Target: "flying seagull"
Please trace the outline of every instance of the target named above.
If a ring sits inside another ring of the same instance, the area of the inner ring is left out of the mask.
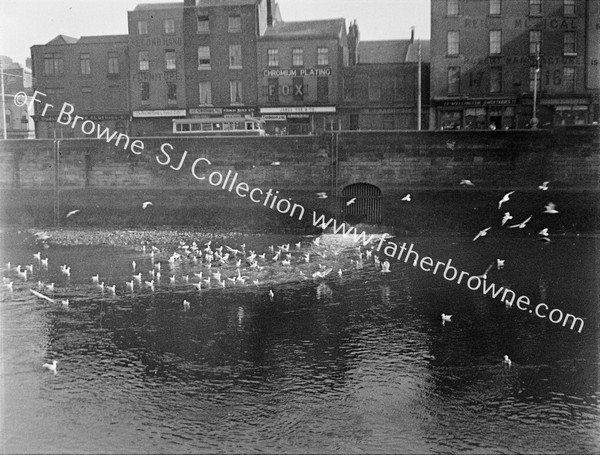
[[[66,218],[70,218],[69,217],[74,215],[80,212],[80,210],[72,210],[74,211],[70,211],[66,216]]]
[[[143,203],[142,206],[143,209],[145,209],[149,206],[154,204],[153,203],[149,201],[147,201]]]
[[[545,206],[545,211],[544,213],[552,214],[556,214],[560,212],[556,210],[556,206],[554,203],[550,202],[546,205]]]
[[[479,232],[473,239],[473,241],[476,241],[478,238],[483,237],[487,235],[487,231],[491,229],[491,226],[480,231]]]
[[[509,228],[517,228],[524,229],[527,223],[532,217],[531,214],[527,219],[520,223],[515,225],[509,226]]]
[[[550,182],[548,181],[546,181],[542,183],[543,184],[538,186],[539,189],[544,191],[548,190],[548,185]]]
[[[405,201],[410,202],[411,200],[411,196],[412,195],[408,194],[402,198],[401,201]]]
[[[474,186],[474,184],[470,181],[472,180],[464,179],[462,181],[461,179],[460,185]]]
[[[498,205],[498,209],[500,209],[502,204],[509,201],[510,197],[514,192],[515,191],[511,191],[511,192],[506,193],[501,200],[500,200]]]

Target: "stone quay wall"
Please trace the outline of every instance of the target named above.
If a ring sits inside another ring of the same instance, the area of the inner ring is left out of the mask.
[[[536,194],[542,181],[550,181],[554,200],[569,205],[576,214],[574,228],[594,229],[597,221],[597,196],[600,180],[600,129],[596,126],[551,130],[467,131],[340,132],[319,136],[222,137],[214,138],[180,137],[138,137],[145,145],[141,154],[132,153],[123,140],[117,145],[96,139],[62,139],[59,144],[52,140],[10,140],[0,142],[0,190],[0,223],[5,226],[69,224],[86,226],[103,225],[188,225],[286,229],[299,224],[291,218],[209,182],[210,173],[216,172],[224,177],[228,174],[252,188],[268,189],[309,209],[343,218],[343,205],[334,196],[350,184],[365,183],[377,186],[382,191],[383,223],[409,232],[438,227],[469,230],[470,224],[450,218],[457,212],[467,214],[504,191],[515,190]],[[413,211],[409,213],[399,201],[407,193],[413,194]],[[463,179],[470,179],[476,186],[467,188],[458,184]],[[63,215],[76,208],[82,212],[66,220]],[[141,203],[148,200],[154,202],[150,210],[141,210]],[[315,192],[328,192],[328,199],[316,198]]]

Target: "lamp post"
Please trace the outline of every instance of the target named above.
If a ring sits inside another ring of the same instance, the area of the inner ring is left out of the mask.
[[[421,125],[422,119],[422,99],[421,101],[422,93],[422,88],[421,83],[422,75],[421,70],[422,62],[421,45],[420,38],[418,41],[418,82],[417,105],[417,113],[418,117],[417,122],[417,129],[420,131],[422,127]]]
[[[0,58],[0,80],[2,104],[2,111],[3,133],[3,139],[7,140],[7,131],[6,116],[5,95],[4,76],[2,60]]]
[[[540,71],[540,44],[538,41],[536,44],[536,65],[534,73],[534,81],[533,104],[533,115],[531,121],[532,128],[536,129],[539,122],[537,115],[537,95],[538,79],[538,75]]]

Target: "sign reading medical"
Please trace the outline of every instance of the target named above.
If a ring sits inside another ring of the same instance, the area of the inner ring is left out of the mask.
[[[328,76],[332,75],[331,68],[294,68],[292,69],[267,69],[263,70],[263,77],[309,77]]]

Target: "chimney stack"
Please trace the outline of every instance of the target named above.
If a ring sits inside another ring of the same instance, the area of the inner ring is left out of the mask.
[[[270,27],[273,25],[273,17],[272,4],[273,0],[266,0],[267,4],[267,26]]]
[[[411,26],[411,33],[410,42],[413,43],[414,41],[415,26]]]

